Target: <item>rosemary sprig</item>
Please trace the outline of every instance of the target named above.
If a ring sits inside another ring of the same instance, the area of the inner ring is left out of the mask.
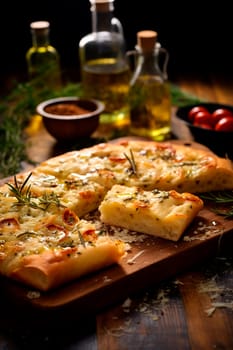
[[[233,217],[233,206],[229,207],[231,208],[219,210],[220,209],[213,209],[214,212],[219,215],[223,216],[228,219],[232,219]]]
[[[206,100],[199,98],[192,94],[184,91],[179,87],[175,84],[172,84],[171,82],[170,87],[171,95],[172,105],[178,107],[182,107],[184,106],[194,104],[192,105],[203,103],[201,102],[206,102]]]
[[[128,156],[125,152],[124,155],[128,161],[130,165],[130,172],[135,175],[137,175],[137,169],[135,160],[134,155],[132,149],[130,149],[130,156]]]
[[[32,197],[31,190],[31,184],[27,185],[32,173],[29,173],[29,174],[22,184],[20,185],[17,180],[16,176],[14,176],[14,184],[8,183],[7,184],[9,187],[11,191],[17,200],[18,201],[16,205],[21,206],[27,206],[31,208],[38,209],[45,211],[47,210],[49,206],[53,204],[57,206],[58,207],[62,206],[57,195],[54,193],[49,194],[45,193],[44,193],[42,197],[39,198],[37,203]]]
[[[17,180],[17,178],[14,174],[14,185],[7,183],[11,191],[18,201],[19,204],[26,204],[30,203],[31,199],[31,195],[30,184],[27,188],[26,186],[32,174],[33,173],[30,173],[22,184],[22,185],[19,184]],[[23,193],[24,188],[25,188],[25,192]]]
[[[52,204],[58,207],[65,207],[65,206],[61,204],[61,203],[58,196],[53,192],[48,194],[48,193],[45,192],[42,197],[39,198],[39,203],[44,206],[45,207],[43,207],[45,211],[49,208],[48,207],[52,205]]]
[[[216,208],[212,209],[216,214],[221,215],[229,219],[233,218],[233,195],[233,191],[218,191],[214,192],[204,193],[199,195],[202,199],[207,200],[213,202],[217,205],[227,205],[232,204],[228,208],[224,209],[218,209]]]
[[[80,240],[81,245],[85,248],[86,248],[86,243],[80,231],[79,230],[80,229],[76,229],[78,230],[78,235]]]
[[[219,191],[215,192],[211,192],[199,195],[202,197],[202,198],[208,200],[213,201],[216,203],[233,203],[233,191]]]

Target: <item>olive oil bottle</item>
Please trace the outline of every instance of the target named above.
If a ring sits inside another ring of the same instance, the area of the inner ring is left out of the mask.
[[[113,16],[114,6],[113,7],[114,0],[90,0],[92,17],[92,32],[81,39],[79,43],[79,53],[81,69],[81,79],[83,90],[85,96],[101,100],[105,105],[105,110],[100,116],[100,124],[110,126],[113,128],[120,128],[129,124],[129,108],[128,99],[129,85],[131,73],[126,56],[125,40],[121,23]]]
[[[28,77],[30,81],[33,81],[37,88],[43,88],[47,87],[53,89],[61,86],[61,76],[60,57],[56,48],[51,45],[49,35],[50,27],[50,23],[47,21],[37,21],[31,23],[30,26],[32,38],[32,45],[26,53],[26,59],[28,70]]]
[[[137,32],[137,43],[135,51],[128,52],[128,56],[134,54],[135,70],[130,82],[130,90],[129,94],[130,106],[130,134],[150,138],[157,141],[162,141],[170,138],[171,130],[171,100],[169,83],[167,79],[167,74],[166,69],[168,58],[168,52],[160,46],[160,45],[157,41],[157,32],[149,30]],[[161,60],[163,64],[161,68]]]
[[[37,94],[40,95],[41,90],[44,94],[48,89],[48,92],[61,88],[62,84],[62,79],[60,61],[60,57],[58,51],[50,43],[49,33],[50,29],[50,23],[47,21],[36,21],[30,23],[30,26],[32,38],[32,45],[26,53],[26,60],[28,72],[28,79],[32,85]],[[34,134],[41,127],[42,121],[42,117],[35,113],[32,117],[28,126],[25,131],[30,135]]]

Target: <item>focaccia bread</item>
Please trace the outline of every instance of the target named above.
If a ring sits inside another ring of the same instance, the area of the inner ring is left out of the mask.
[[[179,193],[173,190],[169,191],[162,191],[158,190],[146,191],[138,187],[130,187],[119,185],[114,185],[111,190],[107,193],[99,208],[100,214],[100,218],[105,224],[120,226],[127,229],[144,233],[160,237],[174,241],[178,241],[188,226],[203,207],[203,201],[198,197],[189,193]]]
[[[0,187],[0,274],[44,291],[52,289],[87,274],[120,262],[126,251],[125,243],[104,231],[99,230],[99,225],[84,220],[84,215],[94,210],[100,209],[103,221],[116,225],[177,241],[202,207],[202,201],[197,197],[197,193],[219,190],[233,189],[233,169],[231,160],[220,158],[208,151],[184,146],[168,142],[162,143],[150,141],[126,140],[115,143],[103,143],[84,149],[65,153],[47,160],[28,172],[14,176],[5,184]]]
[[[28,188],[28,183],[30,186],[30,194],[31,198],[36,198],[46,196],[48,197],[48,201],[57,200],[61,205],[74,211],[78,217],[82,217],[89,212],[96,209],[106,193],[107,189],[99,183],[79,174],[71,174],[65,178],[60,178],[57,176],[49,174],[45,174],[34,169],[34,170],[17,175],[17,185],[20,187],[27,183],[25,187]],[[14,186],[15,179],[11,178],[8,183],[1,187],[1,191],[6,194],[11,196],[15,194],[10,190],[9,185],[10,184]],[[25,188],[23,188],[23,193],[25,193]]]
[[[44,194],[36,198],[31,196],[30,191],[30,187],[25,187],[25,192],[18,190],[18,197],[9,196],[4,193],[0,192],[0,274],[24,283],[39,290],[46,291],[57,287],[86,274],[105,268],[110,265],[118,262],[125,252],[125,245],[121,241],[109,236],[107,232],[99,232],[94,225],[84,220],[80,220],[74,212],[60,203],[58,198],[53,195],[49,196]]]
[[[73,173],[83,175],[86,179],[97,182],[109,189],[115,184],[131,186],[137,186],[147,190],[157,189],[164,190],[175,190],[179,192],[186,192],[197,193],[221,190],[233,189],[233,166],[231,160],[219,157],[211,152],[204,149],[192,148],[187,146],[166,142],[162,143],[150,141],[133,140],[131,141],[124,141],[117,143],[105,143],[96,145],[92,147],[64,154],[48,160],[42,163],[37,170],[47,174],[52,174],[64,178]]]

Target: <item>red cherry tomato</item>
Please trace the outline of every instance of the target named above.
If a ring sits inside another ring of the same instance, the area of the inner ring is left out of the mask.
[[[232,116],[228,116],[221,118],[217,123],[215,126],[215,130],[218,131],[231,131],[232,133],[233,129],[233,116],[231,117]]]
[[[210,125],[211,124],[203,123],[195,123],[194,121],[193,125],[199,127],[206,129],[214,130],[213,129]]]
[[[196,107],[191,108],[188,113],[188,118],[192,123],[194,120],[194,118],[197,113],[202,111],[203,112],[209,113],[208,112],[207,108],[206,108],[203,106],[194,106]]]
[[[224,108],[219,108],[214,111],[213,110],[212,117],[213,118],[215,125],[221,118],[226,117],[228,116],[233,117],[233,112],[231,112],[231,110]]]
[[[209,125],[209,128],[213,128],[213,123],[212,114],[209,112],[199,111],[194,117],[193,125],[198,125],[202,124]]]

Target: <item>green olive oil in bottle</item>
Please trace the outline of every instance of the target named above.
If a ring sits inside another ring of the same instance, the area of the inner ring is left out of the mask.
[[[31,23],[30,26],[32,38],[32,45],[26,53],[26,60],[28,72],[28,79],[32,86],[36,94],[39,96],[41,92],[44,93],[48,91],[59,89],[62,85],[62,80],[60,62],[60,57],[57,50],[50,43],[49,33],[50,29],[50,23],[47,21],[37,21]],[[38,131],[42,124],[42,117],[35,113],[32,117],[28,126],[25,131],[30,135],[31,135]]]
[[[130,118],[131,122],[130,127],[130,134],[133,135],[151,138],[156,141],[162,141],[170,138],[171,128],[171,101],[169,84],[167,78],[166,68],[168,57],[168,52],[160,46],[160,45],[157,41],[157,32],[149,30],[137,32],[137,41],[136,50],[128,53],[134,55],[135,69],[131,79],[129,96],[130,102]],[[163,65],[161,70],[161,57]]]
[[[61,77],[60,58],[58,53],[56,49],[50,43],[49,33],[50,29],[50,23],[47,21],[37,21],[30,24],[32,39],[32,47],[30,47],[26,54],[26,59],[28,70],[28,74],[29,80],[34,82],[35,86],[39,88],[43,88],[45,87],[53,89],[61,86]]]

